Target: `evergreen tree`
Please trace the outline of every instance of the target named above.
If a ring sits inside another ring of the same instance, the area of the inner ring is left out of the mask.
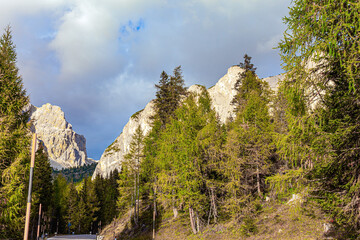
[[[101,176],[96,176],[94,183],[95,185],[95,190],[97,198],[99,202],[99,208],[97,216],[98,216],[97,221],[98,225],[101,221],[101,225],[104,226],[112,221],[114,217],[118,215],[117,201],[119,196],[118,187],[119,172],[116,169],[110,172],[108,178],[104,178]]]
[[[274,147],[272,145],[272,127],[270,122],[269,107],[271,92],[267,83],[259,79],[252,70],[246,70],[242,79],[242,84],[238,86],[238,92],[235,99],[238,104],[236,110],[237,115],[235,121],[230,124],[225,147],[224,152],[226,156],[223,166],[221,169],[223,174],[227,179],[225,188],[227,193],[225,200],[225,208],[228,214],[237,220],[242,221],[254,216],[254,208],[251,203],[255,200],[256,196],[262,198],[265,184],[265,176],[269,173],[270,157]],[[249,64],[249,61],[245,61],[245,64]]]
[[[207,181],[206,170],[203,166],[206,166],[209,158],[205,151],[212,144],[206,145],[205,134],[210,128],[201,132],[210,122],[216,123],[216,119],[215,114],[211,108],[210,99],[204,88],[202,93],[198,96],[191,94],[185,99],[183,103],[175,112],[175,118],[171,118],[166,128],[161,134],[156,144],[157,150],[154,165],[158,167],[155,171],[156,184],[159,191],[158,200],[165,209],[172,208],[176,214],[178,208],[181,208],[189,212],[189,217],[192,229],[195,234],[200,231],[202,219],[206,218],[207,211],[210,207],[210,199],[208,193],[207,182],[210,186],[210,181]],[[198,143],[198,137],[204,140],[201,146]]]
[[[343,1],[305,1],[295,0],[290,10],[290,16],[283,18],[288,28],[279,46],[287,75],[284,84],[284,90],[288,106],[287,115],[288,134],[282,134],[281,139],[283,156],[293,163],[297,163],[292,167],[300,172],[295,176],[310,184],[309,176],[315,193],[328,197],[323,203],[326,209],[331,209],[331,213],[336,217],[339,223],[346,222],[360,230],[359,220],[360,192],[359,183],[360,175],[358,159],[359,151],[354,150],[359,148],[360,117],[359,90],[360,77],[359,70],[359,41],[358,36],[360,31],[359,22],[359,5],[357,0]],[[286,147],[293,143],[290,151]]]
[[[63,175],[61,174],[60,174],[55,177],[53,185],[54,187],[54,195],[53,199],[54,211],[53,221],[54,220],[53,228],[53,232],[62,233],[67,233],[68,229],[67,228],[68,223],[66,217],[68,209],[67,196],[66,198],[67,186],[67,182]]]
[[[124,162],[122,166],[122,168],[119,175],[118,185],[119,197],[117,201],[117,206],[119,210],[120,214],[121,214],[128,210],[129,209],[133,208],[133,202],[134,204],[133,195],[134,191],[133,190],[133,186],[134,182],[132,178],[131,179],[131,174],[129,168],[130,166]]]
[[[184,82],[181,70],[181,66],[177,66],[173,72],[173,76],[169,76],[164,70],[161,74],[159,84],[154,86],[157,88],[155,103],[156,117],[159,118],[163,126],[167,123],[170,117],[173,116],[174,112],[179,105],[180,99],[181,101],[182,96],[186,95],[186,89],[184,86]]]
[[[240,72],[238,78],[235,83],[234,87],[237,93],[234,97],[231,103],[231,104],[235,106],[235,111],[237,112],[241,106],[245,104],[246,99],[248,98],[249,94],[250,93],[246,91],[258,91],[260,94],[264,89],[262,86],[260,81],[256,81],[257,76],[256,75],[254,65],[250,63],[251,59],[251,57],[246,54],[244,56],[244,63],[240,63],[239,66],[244,69],[242,70],[244,71]],[[247,85],[246,87],[242,87],[242,85]]]
[[[66,216],[65,221],[66,219],[67,224],[70,224],[70,231],[78,233],[79,226],[80,222],[80,218],[81,216],[79,210],[79,195],[73,183],[71,183],[67,186],[66,193],[66,197],[67,209]]]
[[[124,190],[132,186],[133,192],[132,190],[131,198],[133,201],[134,211],[134,221],[137,225],[139,219],[139,215],[140,185],[140,167],[143,157],[144,137],[143,132],[140,125],[139,125],[136,130],[133,136],[132,135],[132,140],[130,144],[130,149],[129,153],[125,157],[126,161],[122,163],[122,167],[126,167],[125,171],[130,175],[126,176],[129,178],[131,177],[133,180],[131,185],[126,185],[126,183],[130,183],[126,179],[122,179],[120,183],[119,189],[124,195],[125,199],[127,194]],[[130,170],[130,172],[127,171]]]
[[[85,225],[88,225],[87,232],[91,231],[93,233],[95,232],[96,228],[95,224],[98,218],[97,213],[99,209],[99,203],[98,198],[96,194],[95,187],[95,183],[91,181],[91,177],[89,177],[84,180],[87,184],[86,198],[87,200],[86,204],[87,206],[88,212],[86,213],[87,217],[87,221]],[[86,232],[86,227],[85,230]]]
[[[256,69],[252,63],[251,62],[251,57],[249,55],[245,54],[244,57],[244,63],[239,63],[239,66],[245,70],[245,72],[251,71],[254,75],[256,70]]]
[[[32,238],[35,238],[37,230],[39,208],[39,204],[42,204],[42,213],[43,219],[40,220],[44,223],[45,217],[48,221],[51,218],[53,209],[53,192],[52,175],[52,171],[48,157],[46,153],[42,144],[40,144],[36,153],[35,162],[33,181],[32,202],[31,213],[31,217],[32,221],[30,223],[31,234]]]
[[[21,76],[20,78],[16,64],[16,56],[15,47],[12,41],[11,28],[7,27],[0,40],[0,174],[1,178],[0,189],[0,202],[1,206],[0,221],[0,238],[5,238],[10,237],[21,238],[22,231],[21,230],[24,224],[25,205],[26,187],[25,187],[28,174],[29,158],[29,148],[30,144],[28,132],[27,123],[29,117],[28,112],[24,110],[29,101],[23,86]]]

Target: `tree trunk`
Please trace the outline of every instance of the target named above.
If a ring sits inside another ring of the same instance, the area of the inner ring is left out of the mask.
[[[138,158],[137,165],[137,224],[139,221],[139,160]]]
[[[173,197],[172,198],[173,212],[174,219],[177,218],[178,214],[178,210],[176,206],[175,208],[175,197],[174,196],[175,194],[173,189],[172,193]]]
[[[256,172],[257,176],[257,187],[258,193],[260,198],[262,198],[260,186],[260,182],[259,169],[258,165],[257,163],[257,168]]]
[[[209,226],[212,213],[212,206],[211,204],[208,216],[208,219],[207,226]]]
[[[174,218],[177,218],[178,214],[178,209],[175,207],[173,207],[173,212]]]
[[[134,173],[134,200],[133,198],[134,202],[134,221],[137,226],[137,206],[136,202],[137,198],[136,195],[137,197],[136,192],[137,192],[136,189],[137,189],[136,186],[137,185],[136,182],[137,184],[136,177],[136,170]]]
[[[195,224],[196,224],[195,221],[194,212],[192,208],[193,207],[189,207],[189,214],[191,226],[192,229],[194,234],[197,234],[197,230]]]
[[[131,224],[131,221],[133,213],[133,202],[134,204],[133,199],[133,194],[131,194],[131,206],[130,210],[131,208],[130,213],[130,217],[129,221]]]
[[[154,201],[153,205],[154,203],[153,208],[154,208],[153,211],[153,240],[155,240],[155,231],[156,215],[156,186],[154,186],[154,200],[152,201]]]
[[[214,188],[211,188],[211,203],[213,211],[214,221],[214,223],[217,223],[217,212],[216,203],[215,199]]]
[[[196,211],[196,229],[197,227],[196,231],[199,232],[200,232],[200,223],[198,214]]]

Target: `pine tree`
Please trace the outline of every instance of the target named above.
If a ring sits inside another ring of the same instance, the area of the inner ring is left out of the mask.
[[[0,189],[0,201],[2,213],[0,215],[0,238],[5,238],[10,237],[21,238],[24,216],[26,189],[25,185],[28,176],[29,156],[29,148],[30,144],[28,132],[27,123],[29,117],[28,112],[24,110],[29,101],[23,86],[21,76],[20,78],[16,64],[16,56],[15,47],[12,41],[11,28],[7,27],[0,40],[0,174],[1,178]]]
[[[87,232],[91,231],[93,233],[95,232],[96,228],[95,224],[98,218],[97,213],[99,209],[99,203],[98,198],[96,194],[95,187],[95,183],[91,181],[91,177],[89,177],[84,180],[87,182],[87,197],[86,195],[87,203],[86,201],[88,211],[86,214],[88,218],[87,219],[88,223],[86,224],[90,224],[90,225]]]
[[[54,218],[53,216],[54,223],[53,228],[53,232],[62,233],[67,233],[68,229],[67,228],[68,223],[66,217],[66,216],[68,209],[67,197],[66,196],[67,182],[65,178],[62,174],[58,174],[54,180],[54,196],[53,200],[54,210]]]
[[[118,184],[117,182],[119,178],[119,174],[117,169],[111,171],[108,178],[102,180],[102,187],[103,193],[102,191],[103,196],[98,195],[100,202],[100,209],[101,215],[100,213],[101,218],[99,219],[102,223],[104,225],[110,223],[118,214],[117,203],[116,205],[119,194],[118,189]]]
[[[244,63],[239,63],[239,66],[245,70],[245,72],[250,71],[254,74],[255,74],[256,69],[252,63],[251,62],[251,57],[249,55],[245,54],[244,57]]]
[[[65,219],[68,225],[70,222],[70,231],[78,233],[78,230],[80,222],[80,218],[81,216],[79,210],[79,195],[73,183],[71,183],[67,186],[66,193],[66,198],[67,208],[66,217]]]
[[[173,72],[173,76],[169,76],[164,70],[161,74],[159,84],[154,86],[157,88],[155,103],[155,108],[157,117],[159,118],[163,127],[167,123],[170,117],[173,116],[174,112],[179,105],[180,99],[181,101],[182,96],[186,95],[186,89],[184,86],[184,82],[181,70],[181,66],[177,66]]]
[[[136,130],[133,136],[132,135],[132,140],[130,144],[130,149],[129,153],[125,157],[126,161],[121,166],[126,167],[126,171],[130,170],[128,178],[132,176],[133,180],[131,185],[127,185],[124,183],[129,182],[125,180],[125,179],[121,181],[121,186],[119,190],[125,195],[124,189],[127,189],[132,186],[133,190],[131,199],[133,199],[134,205],[133,203],[134,209],[134,222],[138,225],[139,217],[140,183],[140,167],[142,160],[144,156],[143,152],[144,144],[144,137],[143,132],[140,125],[139,125]]]
[[[44,223],[44,216],[48,220],[51,218],[53,209],[53,192],[52,175],[52,171],[48,157],[46,153],[42,144],[40,144],[36,153],[35,162],[33,181],[32,202],[31,213],[31,217],[32,221],[30,223],[31,235],[36,236],[38,220],[39,204],[42,204],[42,213],[43,219],[40,220]]]
[[[236,220],[243,221],[252,217],[254,213],[254,209],[251,203],[257,197],[262,198],[265,182],[265,177],[268,173],[270,158],[273,149],[272,142],[272,127],[270,122],[269,107],[271,92],[267,83],[259,79],[252,70],[246,70],[242,78],[242,82],[237,89],[237,94],[235,98],[237,105],[236,112],[237,116],[234,122],[230,124],[228,132],[226,144],[224,150],[226,157],[222,169],[222,173],[227,179],[225,188],[228,196],[224,199],[227,213]],[[245,61],[244,65],[249,65],[249,61]]]
[[[235,112],[239,111],[240,107],[245,104],[244,102],[248,96],[249,94],[248,90],[262,92],[263,88],[260,81],[256,81],[257,76],[256,75],[254,65],[250,63],[251,59],[251,57],[246,54],[244,56],[244,63],[240,63],[239,66],[244,69],[242,70],[244,71],[240,72],[238,78],[235,83],[234,88],[235,89],[237,93],[234,97],[231,103],[231,104],[235,106]],[[242,85],[247,85],[246,87],[242,87]]]
[[[194,94],[189,95],[175,112],[175,117],[171,118],[165,130],[161,134],[156,144],[157,148],[156,158],[154,164],[157,168],[155,170],[156,185],[158,189],[158,194],[157,199],[165,209],[173,208],[175,216],[178,208],[188,211],[192,229],[195,234],[200,232],[202,219],[207,218],[208,209],[210,208],[210,202],[208,194],[206,171],[204,167],[209,160],[205,150],[207,146],[205,139],[201,147],[198,144],[198,137],[205,138],[206,130],[200,132],[212,121],[216,121],[216,116],[211,108],[210,99],[204,88],[202,93],[198,96]]]
[[[134,182],[132,178],[131,180],[131,175],[128,164],[127,165],[126,163],[122,165],[122,168],[119,175],[118,185],[119,197],[117,201],[117,206],[121,215],[123,213],[125,212],[133,207],[133,184]]]

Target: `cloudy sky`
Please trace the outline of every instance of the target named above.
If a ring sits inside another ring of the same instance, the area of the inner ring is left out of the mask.
[[[60,106],[63,110],[67,119],[73,126],[74,130],[86,137],[89,158],[99,159],[103,151],[120,133],[131,115],[144,107],[155,95],[154,84],[158,82],[160,73],[164,70],[169,73],[178,65],[182,66],[185,82],[187,86],[197,83],[209,87],[213,85],[226,73],[228,68],[242,61],[245,53],[250,55],[260,77],[274,76],[282,72],[278,50],[273,50],[285,29],[282,19],[287,13],[291,0],[95,0],[0,0],[0,30],[4,29],[7,24],[11,25],[18,56],[18,65],[26,88],[32,102],[36,107],[48,103]]]

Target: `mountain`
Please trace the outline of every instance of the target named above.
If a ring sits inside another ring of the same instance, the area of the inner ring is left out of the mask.
[[[51,105],[52,104],[48,103],[39,108],[30,105],[30,109],[31,131],[37,133],[37,137],[43,144],[49,156],[51,165],[54,169],[58,169],[82,166],[93,162],[92,160],[87,158],[86,145],[86,140],[84,136],[76,133],[73,129],[71,124],[66,121],[64,112],[62,111],[60,107]]]
[[[93,178],[98,174],[99,174],[105,177],[112,171],[115,169],[120,169],[121,162],[123,161],[124,157],[128,152],[130,147],[130,142],[132,141],[132,137],[135,132],[137,127],[140,125],[145,135],[151,130],[150,121],[150,117],[154,115],[154,104],[152,100],[143,110],[139,111],[131,116],[127,124],[124,126],[123,131],[115,140],[111,145],[106,148],[99,161],[94,173]]]
[[[115,169],[121,170],[121,163],[124,159],[124,157],[128,152],[130,147],[130,143],[137,127],[140,125],[145,135],[151,130],[150,121],[150,117],[154,115],[153,100],[147,104],[145,108],[131,116],[127,124],[124,126],[123,131],[115,140],[111,145],[106,148],[99,161],[94,173],[93,178],[98,174],[102,175],[105,178],[108,174]],[[228,70],[226,74],[212,87],[207,90],[212,100],[212,106],[217,113],[221,122],[224,123],[230,118],[234,117],[234,108],[231,104],[231,102],[236,93],[234,86],[239,76],[244,70],[238,66],[231,66]],[[276,90],[278,81],[284,77],[281,75],[266,78],[263,80],[267,81],[272,89]],[[189,87],[188,91],[193,92],[197,92],[201,89],[198,85],[194,85]]]

